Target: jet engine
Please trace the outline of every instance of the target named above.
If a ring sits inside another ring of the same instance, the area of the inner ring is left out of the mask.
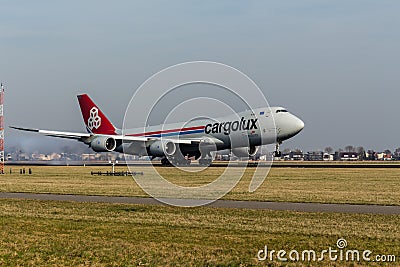
[[[161,140],[163,141],[156,141],[150,145],[149,150],[150,154],[153,156],[159,157],[168,156],[172,156],[175,154],[176,150],[176,145],[174,142],[166,140]]]
[[[116,146],[116,141],[114,138],[110,137],[103,136],[100,136],[96,137],[91,141],[90,146],[95,152],[110,152],[115,150]]]
[[[236,157],[243,158],[247,158],[255,156],[258,150],[258,147],[254,146],[250,146],[252,147],[246,147],[234,148],[233,147],[232,152]]]

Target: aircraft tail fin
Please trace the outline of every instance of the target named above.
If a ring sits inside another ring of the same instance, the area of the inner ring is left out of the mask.
[[[98,134],[104,134],[115,135],[117,130],[116,128],[97,106],[87,94],[83,94],[77,96],[86,128],[89,133]]]

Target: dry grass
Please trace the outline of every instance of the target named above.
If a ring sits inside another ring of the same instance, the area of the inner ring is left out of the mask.
[[[271,249],[299,250],[310,249],[321,251],[330,247],[335,248],[337,239],[344,238],[348,241],[348,249],[373,250],[373,255],[382,254],[391,254],[400,255],[400,216],[350,214],[308,213],[204,208],[183,208],[133,205],[14,200],[0,200],[0,265],[5,266],[137,266],[240,266],[266,265],[281,266],[279,262],[258,262],[256,258],[257,251],[267,245]],[[311,266],[363,266],[364,262],[354,263],[339,262],[333,263],[326,260],[322,262],[312,262]],[[302,264],[292,264],[297,267]]]
[[[249,193],[248,189],[253,169],[249,167],[241,180],[231,193],[225,196],[226,199],[272,201],[307,202],[371,204],[400,205],[400,169],[334,169],[273,168],[262,186],[255,193]],[[0,192],[26,192],[72,194],[99,195],[126,196],[148,196],[136,184],[131,177],[117,176],[92,176],[89,172],[101,170],[106,171],[111,169],[107,167],[32,167],[33,175],[19,175],[17,167],[13,167],[15,174],[0,176]],[[223,172],[224,168],[210,168],[199,173],[192,173],[184,172],[174,168],[164,168],[158,167],[157,171],[169,180],[179,185],[192,186],[205,184],[214,180]],[[149,173],[149,167],[137,166],[136,171],[144,171],[145,175]],[[127,167],[118,167],[118,171],[125,171]]]
[[[273,201],[308,202],[337,203],[369,204],[400,205],[400,169],[317,169],[288,168],[284,169],[272,169],[268,177],[260,188],[253,194],[247,194],[246,199],[260,200],[265,199]],[[248,185],[249,181],[245,177],[229,197],[234,199],[241,195]]]
[[[185,208],[133,205],[22,200],[2,200],[0,202],[0,266],[213,266],[282,266],[281,262],[258,262],[256,258],[257,251],[267,245],[271,249],[299,250],[310,249],[321,251],[330,247],[335,248],[338,237],[348,240],[349,249],[372,250],[374,254],[393,254],[400,257],[400,216],[327,213],[308,213],[277,211],[260,211],[233,209],[199,208]],[[235,199],[352,203],[400,204],[400,169],[273,169],[263,185],[254,193],[247,192],[253,169],[249,168],[237,186],[226,198]],[[0,176],[0,191],[97,195],[132,196],[147,196],[130,177],[91,176],[89,172],[98,170],[107,171],[110,167],[32,167],[33,175],[22,175],[15,173],[19,168],[14,167],[14,174]],[[205,184],[215,179],[224,168],[210,168],[200,173],[186,173],[173,168],[157,168],[159,172],[169,180],[182,185],[191,186]],[[326,260],[322,262],[311,262],[311,266],[362,266],[366,263],[330,262]],[[139,172],[149,173],[148,167],[136,167]],[[310,265],[304,262],[291,264],[295,266]],[[126,171],[125,167],[119,167],[118,171]]]

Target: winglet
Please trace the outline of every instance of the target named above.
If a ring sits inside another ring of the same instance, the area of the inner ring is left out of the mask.
[[[106,134],[113,135],[117,134],[116,132],[116,128],[97,106],[90,98],[87,94],[77,95],[78,100],[81,110],[84,121],[88,132],[96,134]]]

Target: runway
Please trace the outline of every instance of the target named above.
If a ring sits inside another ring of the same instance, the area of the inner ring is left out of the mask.
[[[207,205],[207,207],[220,208],[229,208],[246,209],[263,210],[286,211],[311,212],[349,213],[374,214],[396,215],[400,214],[400,206],[363,205],[343,204],[302,203],[280,202],[243,201],[227,200],[219,200]],[[14,193],[0,192],[0,198],[5,199],[23,199],[40,200],[63,201],[87,203],[110,203],[131,204],[154,205],[166,205],[153,198],[133,197],[92,196],[80,195],[44,194],[24,193]],[[193,204],[200,200],[190,200]]]
[[[229,167],[246,167],[253,168],[257,167],[266,168],[321,168],[346,169],[346,168],[363,169],[396,169],[400,168],[400,161],[388,162],[375,161],[367,162],[344,162],[340,161],[324,162],[300,161],[274,161],[272,165],[266,162],[253,162],[237,161],[230,163]],[[83,166],[84,164],[87,166],[110,166],[109,162],[104,162],[90,161],[86,162],[78,161],[67,161],[69,162],[61,161],[8,161],[6,166]],[[127,163],[122,161],[115,166],[125,166],[127,165],[137,167],[149,167],[147,166],[163,167],[159,161],[132,161]],[[222,161],[214,161],[211,167],[219,167],[224,168],[228,167],[228,162]],[[196,162],[190,166],[196,167],[200,166]]]

